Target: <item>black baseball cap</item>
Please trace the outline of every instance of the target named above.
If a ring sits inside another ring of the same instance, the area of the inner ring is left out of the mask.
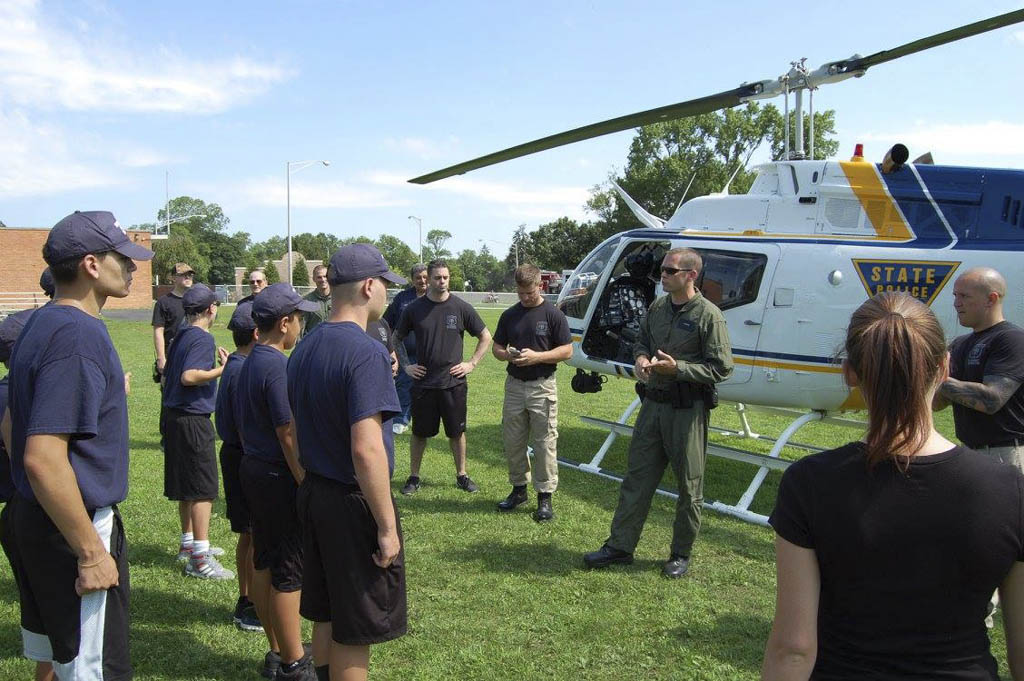
[[[294,291],[291,285],[282,282],[270,285],[252,300],[252,316],[257,322],[266,321],[272,321],[291,314],[296,311],[311,312],[320,311],[320,305],[316,302],[305,300]]]
[[[235,331],[249,331],[256,329],[256,324],[253,318],[252,313],[253,306],[252,302],[245,302],[237,305],[227,326],[228,330]]]
[[[111,213],[107,211],[77,211],[59,221],[49,232],[44,251],[44,256],[48,264],[52,265],[86,255],[115,251],[134,260],[151,260],[154,256],[153,251],[132,242]]]
[[[6,362],[10,359],[13,348],[28,319],[35,311],[35,309],[27,309],[8,315],[0,325],[0,362]]]
[[[39,284],[45,295],[51,298],[53,298],[55,294],[55,281],[49,266],[43,270],[40,277]]]
[[[329,283],[334,284],[341,284],[361,280],[372,277],[380,277],[392,283],[403,286],[407,280],[390,270],[384,258],[377,248],[369,244],[358,243],[344,246],[335,253],[330,259],[330,265],[328,273]]]
[[[182,301],[183,307],[186,312],[200,312],[206,309],[212,304],[218,302],[215,292],[204,284],[197,284],[186,290],[182,297]]]

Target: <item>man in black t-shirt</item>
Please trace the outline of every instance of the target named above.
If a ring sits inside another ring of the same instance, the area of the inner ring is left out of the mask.
[[[498,360],[508,362],[502,417],[504,449],[509,468],[509,481],[513,488],[507,499],[497,504],[500,511],[511,511],[526,501],[531,468],[527,452],[527,442],[532,445],[536,467],[532,480],[538,495],[538,506],[534,517],[539,523],[554,518],[551,500],[552,493],[557,489],[557,386],[555,378],[556,364],[572,357],[572,341],[565,315],[540,294],[540,269],[531,264],[525,264],[515,270],[515,278],[519,302],[501,314],[495,333],[492,352]]]
[[[185,291],[193,285],[195,272],[187,263],[180,262],[175,264],[171,270],[171,276],[174,286],[172,290],[157,300],[154,306],[152,318],[153,338],[156,360],[156,373],[162,374],[166,363],[168,348],[175,335],[180,328],[185,315],[182,300]]]
[[[1022,329],[1004,319],[1002,305],[1007,290],[1004,278],[995,269],[980,267],[967,270],[954,283],[954,304],[960,324],[972,329],[973,333],[958,337],[951,344],[950,378],[943,383],[933,402],[933,408],[940,409],[952,404],[957,437],[966,445],[1024,470],[1024,333]]]
[[[420,486],[419,470],[427,440],[437,434],[442,420],[454,458],[457,475],[457,486],[467,492],[475,492],[479,489],[466,472],[466,376],[473,371],[486,352],[491,341],[491,335],[473,306],[449,293],[449,269],[445,261],[437,259],[428,264],[428,292],[404,309],[392,340],[402,368],[414,381],[412,392],[412,410],[413,424],[410,448],[410,476],[401,491],[406,495],[414,494]],[[470,361],[463,361],[463,336],[466,331],[479,339]],[[411,363],[403,341],[410,332],[415,332],[417,363]]]

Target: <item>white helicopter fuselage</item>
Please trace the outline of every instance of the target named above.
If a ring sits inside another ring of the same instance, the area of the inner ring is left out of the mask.
[[[975,266],[995,267],[1007,278],[1009,292],[1003,310],[1010,321],[1024,325],[1024,279],[1014,265],[1024,245],[1024,172],[1005,170],[908,165],[885,175],[877,165],[865,162],[797,161],[763,165],[748,194],[703,196],[684,203],[663,229],[639,229],[616,235],[597,248],[577,269],[574,277],[597,277],[591,282],[569,280],[558,301],[568,317],[575,349],[570,364],[585,370],[633,378],[632,360],[593,350],[597,333],[620,339],[622,332],[608,329],[622,314],[609,308],[608,290],[622,290],[622,265],[627,255],[645,249],[659,257],[669,248],[692,247],[704,254],[705,266],[699,285],[703,293],[722,308],[731,338],[735,366],[732,376],[719,386],[720,398],[737,402],[828,411],[863,409],[859,394],[844,385],[839,362],[850,314],[869,296],[884,290],[902,290],[931,306],[950,340],[971,330],[959,327],[952,303],[952,283],[958,273]],[[585,312],[571,301],[593,285]]]

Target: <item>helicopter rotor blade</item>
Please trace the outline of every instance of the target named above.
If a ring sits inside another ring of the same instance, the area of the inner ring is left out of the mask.
[[[416,184],[425,184],[480,168],[572,143],[657,122],[692,116],[738,105],[745,98],[757,93],[760,84],[752,84],[704,97],[627,115],[552,135],[461,163],[409,180]]]
[[[411,183],[424,184],[542,151],[608,134],[659,122],[697,115],[735,106],[747,101],[777,96],[788,90],[819,86],[863,75],[870,67],[935,47],[1024,21],[1024,9],[1010,12],[927,37],[867,56],[854,55],[846,59],[827,63],[812,72],[791,73],[786,77],[742,84],[738,88],[699,98],[623,116],[556,134],[518,145],[411,179]]]
[[[849,70],[864,70],[872,66],[890,61],[922,51],[1024,21],[1024,9],[1003,14],[907,43],[892,49],[880,51],[868,56],[851,60],[847,62]]]

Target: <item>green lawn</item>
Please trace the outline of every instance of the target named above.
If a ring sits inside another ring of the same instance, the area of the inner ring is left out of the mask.
[[[499,432],[504,366],[489,356],[470,377],[469,470],[482,491],[472,496],[455,489],[451,458],[444,440],[433,442],[425,457],[422,489],[414,498],[398,497],[406,541],[410,634],[374,649],[371,675],[378,679],[757,679],[774,606],[774,568],[771,530],[707,512],[689,575],[679,582],[660,578],[660,562],[667,558],[674,501],[657,496],[633,567],[592,572],[581,569],[581,553],[598,548],[606,537],[617,496],[617,483],[562,467],[554,522],[539,526],[529,517],[535,500],[511,515],[499,515],[493,505],[509,491]],[[237,583],[208,583],[184,578],[174,560],[179,536],[175,506],[162,497],[162,456],[158,444],[158,389],[149,379],[152,357],[150,327],[146,322],[116,322],[108,324],[125,367],[135,375],[129,402],[131,418],[131,489],[122,509],[130,544],[132,595],[132,654],[138,679],[254,680],[265,649],[263,635],[239,632],[230,623]],[[560,455],[579,461],[590,460],[606,433],[581,424],[580,414],[615,419],[633,397],[632,382],[612,378],[600,394],[580,396],[570,390],[571,368],[560,368]],[[20,658],[17,597],[8,565],[0,565],[0,679],[30,678],[30,664]],[[753,467],[711,458],[706,479],[705,498],[734,502],[747,486]],[[797,440],[829,447],[855,438],[851,431],[813,424],[800,432]],[[212,528],[213,541],[231,552],[234,542],[219,499]],[[395,492],[408,474],[408,436],[397,436]],[[751,506],[760,513],[770,513],[779,480],[772,474]],[[606,468],[623,471],[628,440],[621,437],[603,462]],[[752,424],[760,433],[779,434],[785,421],[758,415]],[[232,349],[224,315],[215,328],[219,342]],[[735,425],[735,415],[722,408],[713,415],[716,425]],[[1006,660],[1000,627],[992,636],[997,660]],[[498,311],[482,311],[489,328],[495,328]],[[947,412],[940,422],[947,434],[951,429]],[[754,451],[768,451],[762,443],[749,443]],[[800,450],[785,450],[788,457],[800,457]]]

